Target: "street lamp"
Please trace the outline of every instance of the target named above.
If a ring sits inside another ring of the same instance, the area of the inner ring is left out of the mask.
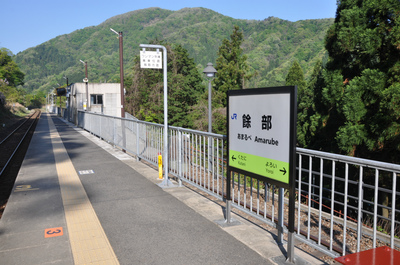
[[[125,117],[124,104],[124,82],[123,63],[123,34],[122,32],[118,32],[111,28],[110,29],[111,31],[118,35],[119,43],[120,71],[120,85],[121,103],[121,117],[123,118]]]
[[[208,95],[208,132],[212,133],[212,119],[211,100],[211,81],[215,76],[216,72],[217,72],[212,63],[208,63],[206,67],[203,71],[203,72],[209,80]]]
[[[85,62],[82,60],[79,61],[84,64],[85,68],[85,79],[82,81],[87,82],[88,82],[88,75],[87,66],[87,62]]]
[[[79,61],[85,65],[85,79],[83,80],[86,84],[86,106],[85,103],[83,107],[84,109],[85,110],[89,109],[87,107],[89,103],[88,85],[88,75],[87,66],[87,62],[85,62],[81,60]]]
[[[208,132],[212,134],[212,118],[211,99],[211,80],[215,77],[216,69],[214,68],[212,63],[208,63],[206,67],[203,71],[203,72],[209,80],[208,95]],[[209,171],[211,171],[212,165],[212,160],[210,157],[212,151],[211,142],[212,141],[212,137],[208,136],[208,152],[209,156],[208,167]]]

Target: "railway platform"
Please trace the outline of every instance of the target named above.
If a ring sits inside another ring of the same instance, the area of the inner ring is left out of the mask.
[[[285,264],[285,245],[278,245],[272,234],[234,214],[235,223],[228,226],[220,223],[224,218],[223,208],[219,205],[186,187],[162,188],[158,187],[158,172],[94,136],[48,113],[43,113],[38,123],[3,216],[0,220],[0,264],[185,264]],[[296,264],[322,264],[324,262],[296,248]]]

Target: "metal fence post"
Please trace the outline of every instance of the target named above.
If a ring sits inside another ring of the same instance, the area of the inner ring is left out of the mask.
[[[278,224],[277,228],[278,232],[278,238],[277,240],[279,244],[282,244],[283,242],[283,229],[284,211],[284,188],[279,187],[278,190]],[[274,193],[273,196],[275,196]]]
[[[100,139],[104,139],[102,135],[102,116],[99,116],[100,122],[100,131],[99,129],[100,134],[100,136],[99,134]]]
[[[231,175],[232,175],[230,170],[228,168],[227,172],[227,176],[226,193],[226,218],[225,222],[228,224],[232,223],[231,222]]]
[[[117,119],[113,118],[113,144],[115,148],[116,142],[116,120]]]
[[[360,166],[359,174],[358,195],[358,215],[357,234],[357,252],[360,252],[360,248],[362,233],[362,219],[363,215],[362,211],[363,207],[363,166]]]
[[[178,175],[179,187],[182,187],[182,132],[179,128],[178,133]]]
[[[140,161],[140,135],[139,122],[136,122],[136,141],[137,149],[136,153],[137,157],[137,161]]]
[[[212,138],[210,135],[208,138],[208,170],[207,170],[209,175],[212,167],[212,162],[211,160],[213,156],[212,155],[213,151],[211,145]]]
[[[393,177],[392,192],[392,196],[391,221],[391,227],[390,240],[390,244],[391,248],[394,248],[394,235],[395,227],[396,203],[396,199],[397,181],[397,175],[394,171],[392,177]]]
[[[122,144],[122,148],[123,146],[122,151],[125,152],[126,152],[127,147],[126,138],[126,133],[125,122],[125,118],[121,118],[121,130]]]

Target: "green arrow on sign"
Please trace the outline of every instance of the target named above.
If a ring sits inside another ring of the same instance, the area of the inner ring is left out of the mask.
[[[282,169],[279,171],[283,172],[283,175],[285,175],[287,171],[286,170],[284,167],[282,171]]]

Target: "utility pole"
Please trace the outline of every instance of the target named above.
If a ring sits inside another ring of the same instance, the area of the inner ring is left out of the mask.
[[[123,33],[122,31],[118,32],[111,28],[109,29],[118,35],[119,43],[119,51],[120,69],[120,85],[121,103],[121,117],[123,118],[125,117],[124,104],[124,79],[123,60]]]
[[[89,101],[88,84],[88,77],[87,62],[85,62],[81,60],[79,61],[85,65],[85,79],[83,80],[86,84],[86,109],[84,110],[89,110],[88,105],[89,107]]]

